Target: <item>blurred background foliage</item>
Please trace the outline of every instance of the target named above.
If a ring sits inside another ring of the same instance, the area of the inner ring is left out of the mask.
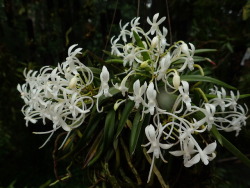
[[[53,140],[42,149],[37,149],[46,137],[32,135],[32,131],[38,128],[39,124],[26,128],[23,116],[20,111],[23,103],[16,89],[17,83],[24,83],[23,71],[26,66],[30,69],[37,69],[45,65],[50,65],[54,66],[65,59],[68,46],[77,43],[91,54],[104,58],[103,50],[110,50],[109,40],[111,36],[116,35],[119,30],[119,22],[121,18],[123,24],[139,14],[141,18],[140,22],[145,25],[147,16],[151,17],[158,11],[162,17],[169,14],[169,18],[164,24],[169,30],[169,42],[181,40],[195,44],[196,48],[211,48],[219,50],[212,54],[206,54],[212,61],[204,65],[212,67],[214,75],[224,81],[239,88],[242,93],[250,93],[250,55],[245,53],[250,46],[250,0],[239,1],[233,0],[150,0],[45,0],[0,0],[0,78],[1,82],[0,103],[0,110],[1,114],[0,125],[0,187],[46,187],[55,180],[52,154],[53,148]],[[249,169],[242,164],[223,148],[219,148],[217,161],[208,166],[200,166],[190,169],[185,169],[179,159],[174,159],[174,167],[168,177],[171,187],[250,187]],[[64,182],[57,183],[54,187],[83,187],[83,184],[88,184],[83,170],[76,166],[70,166],[72,178]],[[241,151],[249,156],[250,131],[249,124],[236,139],[232,134],[225,134]],[[66,175],[65,164],[58,164],[63,171],[59,172]],[[250,104],[249,99],[245,99],[243,102]]]

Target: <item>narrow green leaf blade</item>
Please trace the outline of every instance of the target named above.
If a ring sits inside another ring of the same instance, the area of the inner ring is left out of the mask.
[[[143,120],[143,118],[141,121],[141,112],[138,110],[134,118],[132,127],[130,137],[129,147],[129,151],[131,155],[134,153],[138,140],[138,139],[140,135],[141,127]]]
[[[214,83],[214,84],[222,86],[226,88],[236,90],[236,88],[226,83],[214,78],[206,76],[198,75],[182,75],[181,78],[181,80],[183,80],[191,82],[198,82],[196,81],[209,82]]]
[[[89,140],[93,135],[93,134],[97,128],[101,119],[102,118],[97,118],[96,114],[93,113],[94,115],[90,117],[89,123],[88,124],[86,128],[83,133],[83,136],[80,141],[78,145],[81,146],[82,146],[88,142]],[[92,112],[94,111],[93,109]]]
[[[121,59],[111,59],[104,61],[107,63],[117,63],[122,64],[123,62],[123,60]]]
[[[211,130],[212,133],[220,144],[224,147],[234,155],[246,165],[249,167],[250,167],[250,159],[246,156],[239,150],[229,141],[222,135],[221,135],[215,127],[214,126]]]
[[[134,106],[134,102],[130,100],[128,100],[125,105],[124,109],[122,113],[121,118],[119,121],[119,122],[116,135],[115,138],[119,138],[118,137],[120,134],[122,130],[123,129],[127,119],[128,119],[128,117]]]
[[[223,146],[223,143],[221,135],[218,131],[215,125],[213,125],[211,130],[210,130],[219,143]]]
[[[144,49],[145,48],[138,34],[134,31],[133,30],[133,34],[137,43],[138,46]],[[148,53],[146,52],[142,52],[143,60],[146,61],[150,59],[150,57]]]
[[[97,160],[98,160],[101,154],[102,154],[103,148],[103,141],[102,143],[103,137],[103,132],[100,132],[96,137],[90,148],[89,147],[88,152],[83,163],[83,168],[84,168],[92,164]]]
[[[101,69],[93,67],[89,67],[91,71],[95,74],[100,75],[101,71]]]
[[[109,146],[112,142],[114,137],[115,127],[115,115],[116,115],[114,110],[112,108],[107,114],[105,121],[104,132],[104,138],[103,143],[104,141],[104,149],[108,148]]]
[[[233,154],[246,165],[249,167],[250,167],[250,159],[246,156],[240,151],[229,141],[224,137],[221,135],[222,140],[223,144],[224,147]]]
[[[144,118],[140,121],[139,122],[138,124],[135,124],[137,120],[134,120],[133,124],[134,130],[135,128],[134,133],[132,133],[133,129],[131,132],[130,143],[130,153],[132,156],[138,146],[138,143],[141,143],[143,138],[144,135],[145,137],[145,134],[141,134],[141,131],[144,130],[147,125],[149,125],[150,118],[151,116],[149,112],[148,114],[146,114]],[[131,135],[134,134],[134,136]],[[141,116],[140,117],[141,119]]]
[[[105,144],[101,143],[99,148],[98,149],[98,150],[95,155],[93,159],[92,157],[92,159],[87,165],[88,167],[94,164],[101,156],[104,150],[104,145]]]
[[[250,94],[241,94],[243,95],[239,95],[239,99],[241,99],[245,98],[250,97]],[[217,98],[217,95],[207,94],[206,93],[206,97],[209,98]],[[231,96],[226,96],[226,98],[231,98]]]
[[[239,96],[240,99],[250,97],[250,94],[244,94],[242,95]]]
[[[200,53],[211,52],[215,52],[218,50],[214,49],[197,49],[196,51],[195,49],[195,54]]]

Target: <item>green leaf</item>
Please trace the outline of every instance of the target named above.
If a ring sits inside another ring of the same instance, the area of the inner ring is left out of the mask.
[[[92,160],[88,162],[90,163],[87,164],[88,167],[94,164],[101,156],[104,150],[104,145],[105,144],[101,143],[100,147],[99,147],[97,152],[96,153],[96,154]]]
[[[224,147],[234,155],[246,165],[249,167],[250,167],[250,159],[246,156],[240,151],[229,141],[223,136],[219,133],[217,129],[213,127],[211,130],[212,133],[221,145]]]
[[[216,95],[210,94],[206,94],[204,95],[208,98],[216,98],[218,96]]]
[[[249,167],[250,167],[250,159],[246,156],[240,151],[230,142],[224,137],[221,134],[223,145],[224,147],[233,154],[240,160]]]
[[[215,52],[218,50],[214,49],[197,49],[196,51],[195,49],[195,54],[199,53],[210,52]]]
[[[134,153],[138,140],[138,139],[140,135],[141,127],[143,120],[142,118],[141,120],[141,112],[138,110],[134,118],[132,127],[130,137],[129,147],[129,151],[131,155]]]
[[[81,147],[85,145],[93,135],[93,134],[98,126],[101,118],[97,118],[96,114],[97,115],[96,113],[95,116],[91,118],[90,119],[90,120],[86,128],[83,133],[83,135],[78,145],[78,147]]]
[[[103,132],[100,132],[96,137],[90,148],[89,147],[88,152],[83,163],[83,168],[84,168],[90,165],[94,164],[95,161],[99,159],[103,151],[103,141],[102,143],[103,137]]]
[[[117,139],[123,129],[127,119],[128,119],[128,117],[134,106],[134,102],[130,100],[128,100],[125,105],[124,109],[121,115],[121,120],[120,118],[119,122],[116,135],[115,138]]]
[[[193,58],[194,62],[207,61],[206,58],[198,56],[194,56]]]
[[[242,94],[244,95],[239,95],[239,99],[241,99],[245,98],[250,97],[250,94]],[[207,94],[206,93],[206,97],[209,98],[217,98],[217,95]],[[231,98],[231,96],[226,96],[226,98]]]
[[[200,56],[194,56],[193,58],[194,62],[208,61],[206,60],[208,59]],[[183,64],[185,61],[185,59],[178,59],[175,61],[171,63],[175,65]]]
[[[212,133],[220,144],[223,146],[223,143],[221,135],[218,131],[215,125],[213,125],[210,131],[212,132]]]
[[[244,94],[242,95],[239,96],[240,99],[250,97],[250,94]]]
[[[218,85],[222,86],[226,88],[236,90],[236,88],[217,79],[211,77],[199,75],[183,75],[181,76],[181,80],[183,80],[193,82],[201,81],[204,82],[210,82],[215,84]]]
[[[141,141],[142,135],[140,134],[142,129],[146,127],[149,123],[150,117],[151,117],[149,113],[145,115],[144,119],[140,121],[141,117],[141,112],[139,111],[137,111],[133,122],[133,126],[131,131],[129,147],[130,153],[132,156],[135,151],[139,141],[140,143]]]
[[[115,115],[116,115],[114,110],[112,108],[107,114],[106,116],[104,130],[104,149],[108,148],[111,143],[112,143],[114,135],[115,129]]]
[[[101,69],[93,67],[87,67],[95,74],[96,74],[100,75],[101,71]]]
[[[138,34],[134,31],[133,30],[133,34],[138,46],[144,49],[145,49],[145,48]],[[143,57],[144,62],[145,61],[146,61],[150,59],[150,57],[148,53],[147,52],[143,52],[141,53]]]
[[[123,60],[121,59],[111,59],[104,61],[107,63],[118,63],[122,64],[123,62]]]

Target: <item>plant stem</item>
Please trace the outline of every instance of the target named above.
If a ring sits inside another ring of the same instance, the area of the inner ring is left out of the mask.
[[[163,188],[169,188],[169,185],[166,184],[161,174],[155,165],[153,167],[153,171],[157,177],[162,187]],[[151,158],[147,152],[148,151],[144,148],[143,147],[143,152],[147,160],[150,164],[152,163],[152,159]]]
[[[129,166],[132,172],[135,176],[137,180],[138,185],[141,185],[142,183],[142,181],[137,171],[133,165],[130,158],[128,150],[122,138],[119,140],[121,140],[121,144],[124,150],[126,159]]]

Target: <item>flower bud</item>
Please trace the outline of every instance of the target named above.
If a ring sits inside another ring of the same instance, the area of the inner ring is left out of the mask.
[[[156,36],[152,39],[151,43],[151,47],[154,48],[158,45],[159,41],[159,38],[160,37]]]
[[[145,49],[148,49],[147,43],[144,41],[142,41],[143,45]]]
[[[181,46],[181,50],[185,55],[189,55],[189,49],[186,43],[183,42]]]
[[[147,137],[149,140],[149,141],[153,141],[156,140],[156,135],[154,134],[156,134],[154,126],[152,124],[148,125],[145,129],[145,133]]]
[[[123,100],[119,99],[120,100],[117,100],[113,107],[114,110],[116,111],[122,103],[123,103],[127,100]]]
[[[114,107],[113,107],[115,111],[118,109],[119,105],[120,104],[116,102],[114,105]]]
[[[69,88],[71,89],[76,88],[77,83],[78,79],[76,75],[72,78],[71,79],[69,83]]]
[[[175,72],[173,78],[173,84],[175,89],[178,89],[180,85],[180,77],[177,72]]]
[[[109,73],[107,68],[105,67],[107,66],[103,66],[102,71],[100,75],[100,78],[102,82],[108,82],[109,80]]]
[[[140,66],[141,68],[145,68],[149,66],[148,63],[148,61],[145,61],[141,63]]]

